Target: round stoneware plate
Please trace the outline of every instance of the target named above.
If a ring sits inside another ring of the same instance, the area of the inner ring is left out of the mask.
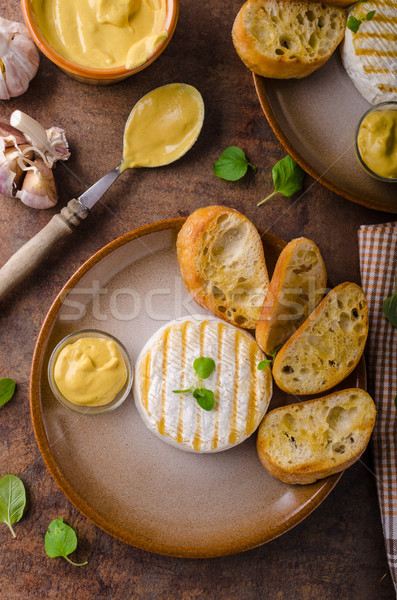
[[[331,59],[320,69],[308,77],[300,80],[293,79],[287,80],[266,79],[253,74],[256,90],[263,110],[274,132],[288,153],[314,178],[333,191],[349,200],[374,209],[393,213],[397,213],[397,184],[378,181],[365,172],[356,159],[353,143],[355,130],[363,114],[370,108],[370,104],[358,92],[344,69],[338,50]]]
[[[108,332],[122,341],[133,362],[149,337],[166,322],[187,314],[208,313],[197,306],[186,290],[180,276],[175,247],[176,235],[185,220],[176,219],[147,226],[125,235],[101,249],[76,272],[57,297],[44,322],[36,344],[31,377],[31,407],[34,429],[41,453],[54,479],[73,504],[94,523],[112,535],[130,544],[152,552],[183,557],[208,557],[226,555],[257,546],[285,532],[303,519],[323,500],[336,484],[339,474],[312,485],[291,486],[276,480],[263,468],[256,454],[255,435],[237,447],[217,454],[196,455],[168,445],[149,431],[143,423],[135,407],[132,395],[114,412],[96,416],[79,415],[61,405],[52,394],[47,379],[48,360],[55,345],[66,335],[77,330],[93,328]],[[285,242],[270,234],[263,234],[263,241],[270,274]],[[365,386],[365,367],[363,362],[346,383],[346,387]],[[270,407],[294,401],[276,390]]]

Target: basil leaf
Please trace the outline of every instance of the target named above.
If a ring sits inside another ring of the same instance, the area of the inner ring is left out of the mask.
[[[203,379],[207,379],[215,369],[215,363],[213,359],[208,357],[201,357],[194,360],[193,366],[196,373],[199,378]]]
[[[0,378],[0,407],[6,404],[12,397],[14,395],[16,384],[14,380],[7,378]]]
[[[391,296],[385,299],[383,303],[383,312],[385,316],[389,322],[392,326],[397,328],[397,289],[396,292]]]
[[[83,563],[75,563],[68,558],[68,555],[75,551],[77,547],[77,537],[75,531],[63,521],[63,517],[61,517],[52,521],[45,536],[45,548],[47,556],[51,558],[60,557],[64,557],[67,561],[76,566],[82,566],[87,564],[87,561]]]
[[[357,33],[358,30],[362,22],[362,20],[360,19],[358,19],[352,15],[350,15],[346,25],[353,33]]]
[[[258,370],[262,370],[271,365],[273,361],[272,359],[266,359],[258,363],[257,368]]]
[[[367,21],[371,21],[373,18],[376,12],[376,10],[372,10],[367,13],[365,18]]]
[[[280,193],[287,197],[291,196],[298,191],[302,189],[305,172],[296,162],[289,154],[274,165],[272,172],[272,176],[274,184],[274,191],[256,205],[261,205],[277,193]]]
[[[303,184],[303,180],[305,173],[303,170],[295,161],[291,156],[288,155],[278,162],[272,169],[272,175],[275,188],[275,192],[279,192],[288,197],[292,196],[293,194],[301,189]]]
[[[214,162],[213,167],[213,172],[218,177],[230,181],[235,181],[241,179],[246,173],[249,165],[255,172],[256,167],[250,163],[248,161],[243,151],[238,147],[234,146],[230,146],[222,153],[219,159]]]
[[[207,411],[211,411],[214,407],[215,402],[214,393],[210,390],[203,388],[196,388],[193,392],[194,397],[201,408]]]
[[[16,537],[12,524],[19,522],[23,515],[26,504],[26,494],[24,484],[19,478],[9,473],[0,479],[0,522],[7,524],[14,538]]]

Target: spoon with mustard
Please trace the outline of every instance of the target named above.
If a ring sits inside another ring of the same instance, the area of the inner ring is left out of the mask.
[[[154,89],[138,101],[132,109],[125,126],[123,144],[123,154],[121,163],[92,186],[76,199],[70,200],[60,213],[55,215],[42,230],[21,247],[5,264],[0,270],[0,299],[35,269],[43,259],[58,242],[73,232],[74,228],[87,217],[92,208],[120,175],[128,169],[133,168],[165,166],[179,159],[193,146],[201,130],[204,118],[204,105],[202,97],[198,90],[191,85],[179,83],[173,83]]]

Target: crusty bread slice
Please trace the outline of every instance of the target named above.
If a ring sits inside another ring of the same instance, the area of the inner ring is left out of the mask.
[[[299,484],[307,484],[339,472],[352,465],[363,453],[368,443],[375,423],[376,411],[374,403],[369,394],[362,389],[352,388],[334,393],[324,397],[278,408],[266,414],[259,428],[257,439],[257,450],[261,462],[270,473],[286,483]]]
[[[363,352],[368,332],[368,306],[363,290],[356,284],[347,282],[339,285],[328,293],[317,308],[285,344],[277,354],[273,367],[273,375],[276,383],[280,388],[288,393],[303,395],[321,393],[340,383],[356,366]]]
[[[320,302],[325,292],[327,281],[327,272],[320,251],[314,242],[302,237],[293,240],[286,245],[279,257],[261,311],[259,320],[256,329],[256,339],[263,351],[269,355],[288,340]]]
[[[246,66],[257,74],[267,77],[282,79],[306,77],[319,68],[327,61],[343,38],[346,24],[346,10],[340,7],[330,6],[308,0],[248,0],[241,8],[234,22],[232,33],[235,49]]]
[[[192,295],[196,302],[232,324],[249,329],[254,329],[258,320],[261,307],[269,285],[269,281],[261,239],[256,228],[248,218],[231,208],[219,206],[209,206],[195,211],[188,217],[177,237],[177,251],[182,277],[188,290]]]

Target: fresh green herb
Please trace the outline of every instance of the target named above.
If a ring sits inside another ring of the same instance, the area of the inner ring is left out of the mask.
[[[75,531],[63,521],[62,517],[61,517],[52,521],[45,536],[45,547],[46,553],[50,558],[63,557],[71,564],[77,566],[82,566],[87,564],[87,561],[80,563],[76,563],[69,559],[68,555],[75,551],[77,547],[77,537]]]
[[[193,392],[194,397],[201,408],[207,411],[211,411],[214,407],[215,400],[214,393],[210,390],[203,388],[196,388]]]
[[[26,494],[23,482],[19,478],[9,473],[0,479],[0,522],[7,524],[14,538],[16,537],[12,524],[19,522],[23,515],[26,504]]]
[[[173,393],[180,394],[184,393],[188,393],[192,392],[195,388],[195,385],[190,386],[192,387],[186,389],[180,390],[173,390]]]
[[[279,192],[288,198],[298,191],[302,189],[305,172],[295,161],[291,156],[288,155],[274,165],[272,172],[272,176],[274,184],[274,191],[256,205],[259,206],[266,202],[270,198]]]
[[[350,15],[348,20],[347,23],[347,28],[349,28],[353,33],[357,33],[357,32],[361,25],[364,21],[371,21],[373,18],[377,10],[373,10],[368,12],[365,16],[361,18],[357,18],[352,15]],[[359,1],[363,1],[365,0],[361,0]]]
[[[212,410],[214,406],[214,395],[212,391],[201,387],[201,380],[206,379],[211,375],[215,368],[215,363],[213,359],[209,357],[200,357],[194,360],[193,366],[196,376],[196,382],[186,389],[182,390],[173,390],[173,393],[179,394],[182,393],[189,393],[191,392],[201,408],[208,411]]]
[[[259,370],[262,370],[269,366],[271,366],[273,362],[273,359],[266,359],[264,360],[259,362],[257,366],[258,371]]]
[[[394,399],[394,403],[397,408],[397,394]]]
[[[256,168],[253,164],[249,163],[243,151],[238,147],[234,146],[230,146],[222,153],[219,159],[214,162],[213,167],[213,172],[218,177],[230,181],[236,181],[242,178],[246,173],[249,165],[255,172]]]
[[[346,25],[353,33],[357,33],[358,30],[362,22],[362,20],[360,19],[358,19],[352,15],[350,15]]]
[[[393,327],[397,327],[397,278],[396,276],[395,289],[393,294],[389,297],[384,300],[383,305],[383,312],[387,319]]]
[[[0,378],[0,407],[6,404],[12,397],[14,395],[16,384],[14,380],[7,378]]]
[[[193,366],[196,373],[199,378],[203,379],[207,379],[211,375],[215,368],[215,363],[213,359],[208,357],[201,357],[194,360]]]
[[[272,366],[275,358],[278,352],[282,346],[282,344],[280,344],[274,348],[270,353],[270,359],[266,359],[258,363],[257,369],[259,370],[263,370],[264,369],[268,366]]]

